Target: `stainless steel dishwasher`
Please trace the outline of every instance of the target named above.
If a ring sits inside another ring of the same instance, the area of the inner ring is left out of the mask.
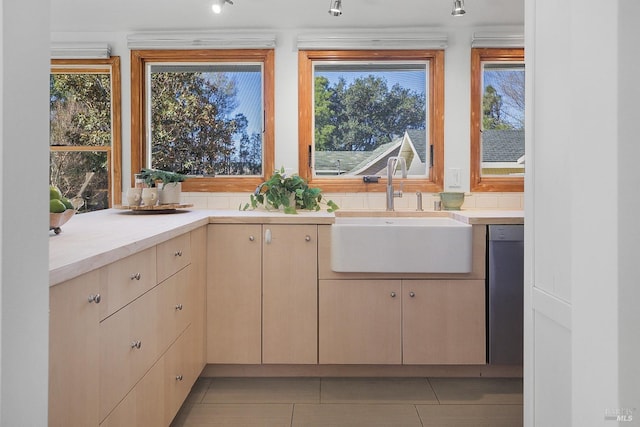
[[[488,356],[490,364],[503,365],[521,365],[523,361],[523,304],[524,282],[524,225],[488,225],[488,320],[489,329],[488,338]]]

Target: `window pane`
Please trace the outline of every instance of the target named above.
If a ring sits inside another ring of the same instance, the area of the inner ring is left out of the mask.
[[[69,198],[80,197],[84,200],[84,206],[79,210],[83,212],[99,210],[109,208],[109,171],[108,156],[107,151],[51,151],[50,156],[50,177],[51,183],[57,186],[65,197]]]
[[[150,106],[150,157],[149,162],[152,168],[174,171],[192,176],[258,176],[262,174],[263,162],[263,81],[262,64],[249,63],[233,64],[158,64],[149,67],[150,90],[148,102]]]
[[[51,73],[50,78],[50,145],[103,146],[111,146],[111,84],[110,73],[69,73],[61,74]]]
[[[482,176],[506,176],[523,175],[525,170],[524,129],[524,101],[525,79],[524,63],[483,63],[483,84],[482,109],[483,113],[482,130],[482,163],[481,172]]]
[[[314,65],[314,176],[330,177],[372,175],[385,175],[388,156],[405,156],[409,174],[422,177],[429,175],[429,155],[427,98],[428,60],[415,63],[395,62],[344,62],[336,63],[316,61]]]

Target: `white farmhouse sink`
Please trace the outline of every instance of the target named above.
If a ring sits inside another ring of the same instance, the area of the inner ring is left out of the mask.
[[[472,271],[472,226],[449,218],[437,217],[337,217],[331,231],[331,260],[332,270],[338,272],[418,273],[467,273]]]

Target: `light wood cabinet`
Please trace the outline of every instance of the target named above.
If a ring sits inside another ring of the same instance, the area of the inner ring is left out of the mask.
[[[158,426],[167,425],[170,420],[167,422],[164,409],[165,389],[165,381],[164,358],[160,358],[134,388],[100,425],[100,427],[145,426]]]
[[[99,318],[101,298],[99,294],[100,271],[96,270],[50,288],[49,351],[49,427],[84,426],[97,425],[98,414],[99,364]]]
[[[317,364],[317,225],[264,225],[263,258],[262,362],[266,364]]]
[[[161,284],[103,321],[100,326],[100,420],[103,420],[153,364],[157,360],[159,343],[161,337],[155,330],[159,320],[157,307],[160,293],[167,284]]]
[[[485,282],[481,280],[411,280],[402,282],[403,324],[403,364],[486,364],[486,347]]]
[[[207,322],[207,363],[250,364],[261,364],[262,266],[262,226],[254,224],[214,224],[208,226]]]
[[[191,254],[190,233],[186,233],[157,245],[157,281],[162,282],[170,276],[190,264],[191,260]]]
[[[190,326],[176,341],[164,355],[164,388],[165,392],[164,401],[164,407],[165,425],[170,424],[190,391],[191,387],[195,382],[200,371],[194,369],[194,354],[193,349],[194,331]]]
[[[401,364],[413,365],[426,364],[440,365],[447,364],[486,364],[485,329],[485,284],[481,280],[319,280],[319,364]]]
[[[319,285],[319,364],[402,364],[402,340],[401,329],[402,321],[401,282],[397,280],[320,280]]]
[[[207,298],[207,363],[244,364],[277,363],[317,364],[317,226],[294,224],[211,224],[208,233],[208,244],[209,250]]]
[[[127,304],[156,286],[158,282],[156,276],[156,246],[145,250],[108,265],[102,268],[100,284],[100,291],[103,301],[100,305],[101,321],[123,307]]]
[[[169,425],[204,365],[204,339],[206,255],[206,227],[195,230],[135,254],[77,278],[50,288],[50,389],[49,426],[156,426]]]

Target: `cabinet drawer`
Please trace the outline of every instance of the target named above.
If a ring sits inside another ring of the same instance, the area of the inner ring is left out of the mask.
[[[157,245],[157,281],[160,283],[183,268],[191,262],[191,254],[190,233],[186,233],[182,235]]]
[[[194,329],[190,325],[184,332],[167,351],[164,357],[165,379],[165,394],[164,407],[165,425],[169,425],[189,393],[200,371],[197,362],[197,355],[193,352],[195,341]]]
[[[100,425],[100,427],[144,426],[165,426],[169,424],[165,419],[164,411],[162,406],[165,399],[164,363],[164,359],[160,358],[146,374]]]
[[[160,293],[165,285],[161,284],[103,321],[100,325],[100,420],[102,420],[131,389],[159,357],[158,330],[160,323],[158,316],[158,302]]]
[[[103,273],[100,283],[100,292],[102,296],[102,302],[100,306],[101,319],[106,318],[133,300],[146,292],[157,284],[156,275],[156,248],[153,247],[118,261],[107,266],[102,269]]]
[[[159,322],[157,330],[158,334],[158,349],[163,352],[187,327],[192,322],[195,315],[195,294],[192,290],[194,287],[190,280],[190,265],[169,278],[159,286],[159,291],[157,311]]]

